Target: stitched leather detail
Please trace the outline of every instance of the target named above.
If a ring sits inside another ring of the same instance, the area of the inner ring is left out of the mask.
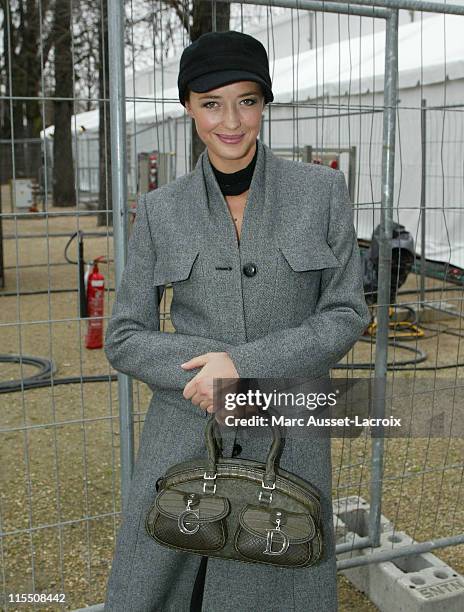
[[[198,519],[199,523],[215,521],[222,519],[227,515],[230,509],[229,501],[227,499],[215,496],[201,496],[198,507],[200,515]],[[158,511],[169,518],[177,518],[185,509],[185,502],[183,493],[178,490],[166,489],[157,495],[155,502],[155,506]]]
[[[185,513],[185,492],[178,490],[166,489],[157,495],[155,502],[147,516],[146,523],[146,528],[148,532],[158,543],[181,549],[188,549],[195,552],[219,551],[224,545],[227,538],[227,528],[225,518],[230,510],[230,503],[226,498],[196,495],[199,502],[194,507],[195,513]],[[192,533],[184,533],[179,528],[179,517],[184,514],[185,525]]]
[[[285,551],[280,554],[270,555],[264,551],[269,550],[268,531],[276,527],[271,518],[276,509],[272,510],[251,505],[247,505],[240,511],[239,522],[234,539],[234,549],[245,558],[251,561],[293,567],[312,565],[320,558],[319,536],[316,540],[316,547],[312,541],[316,535],[316,531],[313,520],[310,515],[287,512],[282,510],[285,517],[285,523],[281,528],[281,532],[273,532],[273,540],[271,546],[273,550],[279,550],[285,540],[289,543]]]
[[[263,508],[251,505],[246,505],[240,513],[239,518],[240,525],[255,536],[266,538],[267,530],[275,527],[275,523],[273,523],[270,516],[271,514],[268,508]],[[301,514],[285,511],[286,524],[282,525],[282,529],[289,538],[290,543],[303,543],[315,537],[315,526],[312,517],[308,514]]]
[[[277,466],[273,479],[272,500],[262,499],[263,482],[271,470],[269,466],[279,437],[275,435],[265,464],[252,460],[218,456],[218,450],[214,443],[214,421],[211,417],[206,428],[206,442],[208,457],[199,457],[173,465],[165,473],[161,492],[147,515],[146,524],[147,533],[159,543],[168,547],[224,559],[286,567],[307,567],[316,563],[320,559],[322,547],[321,502],[317,489],[300,477]],[[208,491],[205,496],[205,481],[214,479],[214,491]]]

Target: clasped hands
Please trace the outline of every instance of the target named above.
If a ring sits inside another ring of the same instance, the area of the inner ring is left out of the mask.
[[[192,358],[180,366],[185,370],[190,370],[201,367],[201,370],[188,382],[184,388],[183,393],[184,398],[191,400],[191,402],[209,413],[213,413],[215,411],[213,403],[213,383],[215,378],[230,379],[239,379],[239,375],[231,358],[226,352],[209,352]]]

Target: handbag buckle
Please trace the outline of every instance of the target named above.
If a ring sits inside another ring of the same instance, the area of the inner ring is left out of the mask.
[[[263,552],[263,554],[274,555],[279,555],[283,554],[288,550],[289,544],[289,539],[287,535],[281,529],[282,513],[277,511],[275,521],[276,527],[272,529],[267,529],[266,548]],[[282,537],[281,547],[278,551],[273,549],[273,538],[274,534],[278,534],[279,537]]]
[[[269,486],[264,483],[264,479],[262,479],[262,483],[261,484],[262,488],[272,490],[276,489],[275,488],[275,482],[272,483],[272,486]]]
[[[200,527],[199,523],[190,523],[185,520],[187,516],[192,515],[198,520],[199,518],[199,509],[196,510],[191,507],[195,500],[194,495],[196,494],[192,494],[188,500],[185,510],[179,515],[178,520],[178,524],[179,530],[183,533],[187,535],[192,535],[198,532]],[[193,529],[189,529],[186,525],[193,525]]]
[[[216,483],[212,483],[207,481],[214,480],[212,481],[216,480],[217,474],[215,472],[213,476],[208,475],[206,471],[205,470],[203,478],[205,482],[203,484],[203,492],[206,494],[215,494],[216,490]]]
[[[261,482],[262,489],[259,494],[258,499],[261,502],[269,504],[273,501],[272,500],[273,496],[271,490],[272,492],[275,488],[275,482],[270,486],[269,486],[264,483],[264,479],[262,479],[262,484]]]
[[[261,502],[270,504],[272,501],[272,493],[271,493],[267,491],[260,491],[258,498],[259,501]],[[266,500],[265,497],[265,496],[267,496]]]

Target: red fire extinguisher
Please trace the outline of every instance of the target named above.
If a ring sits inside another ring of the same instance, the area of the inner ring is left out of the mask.
[[[86,349],[98,349],[103,347],[103,329],[104,299],[104,277],[100,272],[98,266],[98,262],[100,258],[93,262],[93,267],[87,279],[87,305],[88,327],[85,342]]]

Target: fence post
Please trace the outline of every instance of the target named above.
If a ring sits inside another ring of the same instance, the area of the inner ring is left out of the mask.
[[[424,307],[425,299],[426,254],[426,155],[427,151],[426,134],[427,123],[426,104],[426,100],[422,98],[421,103],[421,197],[420,205],[421,209],[420,217],[421,235],[421,251],[420,274],[420,305],[421,311]]]
[[[123,0],[112,0],[108,5],[108,28],[109,64],[111,68],[109,76],[111,149],[111,166],[113,217],[113,236],[115,267],[115,286],[119,287],[127,256],[128,226],[127,191],[126,121],[125,106],[124,51],[124,25],[125,17]],[[126,507],[134,460],[134,442],[132,388],[132,381],[126,374],[118,373],[119,422],[120,426],[121,490],[122,508]]]
[[[382,418],[385,413],[385,401],[387,377],[390,293],[391,277],[391,252],[393,209],[395,141],[396,132],[397,80],[398,35],[398,10],[394,9],[386,21],[385,67],[384,92],[382,171],[381,217],[380,221],[378,293],[375,365],[375,393],[374,418]],[[370,489],[371,496],[369,522],[369,535],[372,546],[380,546],[380,529],[384,444],[384,436],[372,437],[372,467]],[[383,428],[378,428],[379,434],[383,433]]]

